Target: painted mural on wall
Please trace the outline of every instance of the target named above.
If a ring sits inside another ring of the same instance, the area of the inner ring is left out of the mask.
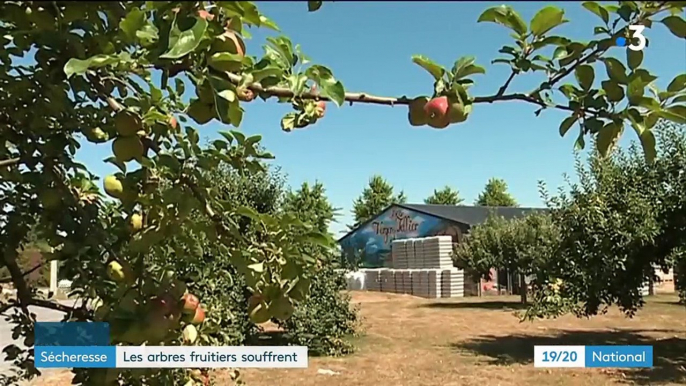
[[[454,242],[459,242],[464,230],[452,223],[433,216],[427,215],[399,207],[391,207],[364,226],[356,230],[340,242],[343,253],[349,260],[357,262],[359,266],[369,268],[391,266],[391,244],[393,240],[440,235],[451,235]]]

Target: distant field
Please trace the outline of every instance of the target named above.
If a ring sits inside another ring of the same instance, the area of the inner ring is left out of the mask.
[[[244,370],[244,379],[248,385],[307,386],[343,386],[364,385],[415,386],[434,385],[449,386],[544,385],[571,386],[629,384],[652,385],[674,385],[686,383],[686,307],[675,304],[678,298],[672,294],[652,296],[643,310],[634,319],[627,319],[614,309],[606,315],[584,320],[568,317],[522,324],[511,313],[519,305],[514,297],[469,298],[435,301],[407,296],[372,292],[358,292],[353,294],[354,301],[360,304],[366,333],[358,342],[358,353],[340,358],[311,358],[309,368],[305,370]],[[537,369],[533,367],[533,345],[564,345],[641,344],[654,346],[655,368],[640,370],[566,369]],[[59,374],[47,379],[36,380],[35,385],[60,386],[69,384],[68,374]],[[217,385],[227,384],[224,372],[217,371]],[[317,374],[320,369],[333,370],[337,375]]]

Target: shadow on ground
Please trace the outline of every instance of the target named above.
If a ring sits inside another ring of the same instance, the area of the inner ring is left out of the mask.
[[[684,332],[672,330],[624,330],[602,331],[582,331],[564,330],[555,336],[515,335],[507,336],[485,336],[449,345],[454,351],[465,352],[490,357],[492,364],[501,365],[533,363],[533,357],[534,345],[648,345],[653,346],[653,368],[630,370],[621,371],[625,382],[643,385],[653,385],[663,383],[686,383],[686,339],[677,337],[675,334]],[[668,335],[671,337],[658,340],[645,334],[653,334]]]
[[[473,302],[459,302],[437,303],[422,304],[418,307],[426,308],[443,309],[472,309],[495,310],[518,310],[523,309],[527,306],[521,302],[513,301],[477,301]]]

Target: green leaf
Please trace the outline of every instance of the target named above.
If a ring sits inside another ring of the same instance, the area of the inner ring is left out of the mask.
[[[609,80],[601,81],[602,89],[604,90],[608,100],[612,102],[618,102],[622,100],[625,96],[623,88],[617,83],[613,81]]]
[[[607,73],[609,78],[621,84],[628,84],[628,78],[626,74],[626,69],[624,65],[618,60],[614,58],[605,58],[603,60],[606,66]]]
[[[247,267],[251,270],[258,273],[263,273],[264,271],[264,263],[262,262],[258,263],[256,263],[248,265]]]
[[[468,66],[473,64],[475,60],[475,57],[471,56],[467,56],[469,57],[462,57],[455,61],[453,66],[451,72],[454,76]]]
[[[261,25],[262,26],[271,29],[275,31],[280,32],[279,26],[275,24],[272,20],[267,17],[263,15],[260,15],[259,18]]]
[[[220,70],[230,64],[232,64],[239,69],[243,60],[243,56],[226,52],[220,52],[214,54],[208,58],[207,64]]]
[[[65,64],[64,69],[67,79],[68,78],[75,74],[81,74],[85,73],[90,69],[98,68],[112,64],[118,63],[120,61],[119,57],[115,56],[100,54],[101,55],[96,55],[84,60],[73,58],[71,59]]]
[[[554,51],[553,56],[553,60],[558,60],[565,57],[569,55],[569,53],[566,48],[567,47],[559,46]]]
[[[434,62],[428,58],[424,56],[420,55],[413,55],[412,60],[414,63],[420,66],[426,70],[433,76],[436,81],[442,78],[446,72],[445,68]]]
[[[640,78],[643,83],[647,85],[657,79],[657,77],[651,74],[646,70],[641,68],[637,69],[636,69],[630,77],[629,81],[630,81],[635,78]]]
[[[280,78],[284,74],[284,70],[279,67],[270,65],[260,69],[254,70],[252,73],[254,83],[255,82],[259,82],[266,78],[271,77],[276,77]]]
[[[668,84],[667,91],[672,92],[677,92],[686,89],[686,73],[678,75]]]
[[[528,30],[526,24],[519,14],[510,7],[503,5],[501,6],[493,7],[486,10],[479,16],[477,22],[492,22],[506,26],[516,32],[521,36],[525,35]]]
[[[585,142],[584,138],[583,133],[580,133],[574,145],[575,150],[579,151],[584,149],[585,147]]]
[[[292,131],[295,127],[296,119],[298,114],[294,112],[290,112],[285,115],[281,120],[281,126],[282,130],[288,132]]]
[[[308,11],[310,12],[314,12],[320,9],[322,5],[323,2],[321,1],[308,1]]]
[[[587,2],[582,3],[582,6],[593,13],[600,17],[606,24],[609,22],[609,12],[604,7],[600,5],[596,2],[591,1],[587,1]]]
[[[643,51],[634,51],[630,49],[626,49],[627,57],[627,63],[630,69],[632,70],[637,68],[641,65],[644,56]]]
[[[576,78],[580,85],[584,91],[589,91],[593,84],[595,77],[593,67],[589,65],[581,65],[576,68],[575,73]]]
[[[134,41],[136,37],[136,33],[146,24],[146,17],[145,13],[135,6],[119,23],[119,29],[129,41]]]
[[[121,172],[125,174],[127,170],[126,164],[122,162],[117,160],[116,157],[112,156],[105,159],[104,158],[104,162],[110,163],[116,166]]]
[[[676,36],[680,38],[686,38],[686,21],[680,16],[673,15],[675,16],[668,16],[660,21]]]
[[[466,77],[473,74],[484,74],[485,70],[483,67],[473,64],[475,59],[474,57],[463,57],[456,61],[453,67],[452,72],[453,76],[454,76],[453,80],[458,80]]]
[[[645,160],[649,163],[653,163],[655,160],[657,155],[656,146],[656,142],[655,137],[651,130],[645,130],[639,135],[640,140],[644,153]]]
[[[532,44],[534,50],[544,47],[548,45],[562,46],[566,46],[567,44],[571,43],[571,40],[567,38],[558,36],[549,36],[542,39],[535,40]]]
[[[326,235],[319,232],[310,232],[304,236],[305,241],[317,245],[327,248],[332,247],[332,242],[331,238]]]
[[[205,34],[208,26],[207,20],[197,17],[193,27],[182,32],[175,21],[170,31],[168,51],[161,55],[160,58],[167,59],[177,59],[185,56],[192,52],[197,48]]]
[[[241,206],[236,210],[236,214],[249,218],[252,220],[256,221],[260,221],[261,219],[259,214],[253,209],[247,206]]]
[[[136,37],[140,40],[142,47],[148,47],[154,43],[159,40],[159,31],[153,24],[147,23],[149,24],[144,25],[140,30],[136,31]]]
[[[644,96],[637,99],[636,104],[639,106],[644,107],[649,110],[654,111],[659,111],[661,108],[660,104],[656,99]]]
[[[631,104],[638,104],[639,99],[644,96],[646,83],[639,77],[632,77],[627,88],[627,96]]]
[[[541,36],[552,29],[569,21],[564,18],[564,11],[557,7],[549,6],[540,10],[531,20],[531,31],[534,36]]]
[[[329,69],[320,65],[313,65],[306,70],[306,75],[311,79],[316,82],[322,95],[329,98],[340,107],[345,102],[345,90],[341,82],[336,80]]]
[[[239,145],[244,145],[246,141],[246,136],[242,132],[235,130],[231,130],[230,132],[236,140]]]
[[[597,133],[603,128],[604,122],[596,118],[589,118],[584,121],[583,125],[586,130],[586,132],[593,134]]]
[[[606,124],[603,128],[599,130],[596,136],[596,149],[600,152],[601,156],[606,157],[612,149],[612,145],[614,145],[621,135],[622,131],[622,124],[613,121]]]
[[[663,118],[679,124],[686,124],[686,106],[680,105],[675,105],[658,112],[658,115]]]
[[[561,137],[564,137],[565,135],[573,125],[576,121],[577,123],[578,117],[575,115],[568,117],[563,120],[559,128],[559,132]]]

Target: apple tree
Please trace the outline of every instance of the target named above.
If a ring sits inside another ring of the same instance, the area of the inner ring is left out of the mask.
[[[495,215],[490,216],[485,222],[471,229],[469,234],[462,243],[457,244],[454,251],[455,266],[476,273],[475,277],[492,280],[491,273],[492,268],[517,275],[519,279],[521,302],[527,304],[528,276],[534,276],[534,283],[548,280],[548,275],[540,275],[544,272],[541,268],[551,257],[557,254],[561,236],[558,228],[547,213],[534,213],[521,218],[507,220]]]
[[[570,191],[546,197],[554,223],[559,227],[561,234],[558,251],[539,267],[541,277],[550,279],[546,284],[555,284],[551,294],[549,285],[534,297],[532,306],[527,312],[528,317],[554,316],[571,311],[579,316],[590,316],[602,312],[610,305],[616,305],[630,317],[645,303],[640,288],[655,278],[655,269],[666,270],[683,265],[684,225],[683,195],[685,187],[683,173],[686,145],[685,131],[660,121],[655,162],[647,163],[635,143],[628,149],[616,152],[608,158],[596,153],[590,155],[587,162],[577,162],[578,183],[571,185]]]
[[[168,259],[196,261],[208,239],[218,244],[219,251],[244,272],[247,285],[254,294],[250,312],[263,318],[282,317],[309,293],[309,276],[318,261],[301,253],[299,245],[313,243],[330,246],[331,238],[286,214],[266,214],[222,200],[205,172],[221,166],[248,172],[261,169],[261,160],[273,157],[259,146],[260,136],[247,137],[240,130],[245,103],[271,99],[293,106],[280,122],[283,130],[290,131],[313,124],[324,117],[328,101],[340,106],[345,102],[409,106],[409,123],[439,128],[465,121],[478,104],[517,100],[537,106],[537,114],[550,107],[570,112],[559,128],[562,135],[578,122],[578,147],[588,135],[595,136],[600,151],[607,154],[627,123],[638,133],[647,158],[655,157],[653,127],[659,118],[684,123],[686,75],[675,77],[664,91],[654,85],[656,76],[641,66],[643,53],[627,50],[625,61],[606,55],[618,37],[641,40],[627,26],[663,24],[679,39],[686,37],[686,23],[680,15],[685,2],[621,2],[616,7],[587,2],[582,5],[600,18],[596,39],[586,43],[555,35],[554,28],[567,22],[561,9],[547,5],[528,23],[507,6],[488,8],[477,21],[498,23],[513,31],[514,44],[500,49],[507,57],[495,60],[513,69],[506,82],[493,95],[475,96],[468,92],[474,76],[486,72],[473,58],[458,58],[450,70],[421,55],[412,58],[435,78],[430,95],[413,97],[381,97],[363,93],[347,93],[328,67],[315,64],[283,34],[269,38],[261,56],[245,55],[249,28],[267,28],[278,32],[278,27],[251,2],[72,2],[6,1],[0,7],[0,245],[17,297],[2,306],[2,311],[13,310],[14,334],[28,349],[12,345],[4,351],[17,366],[17,377],[4,375],[7,383],[37,374],[33,364],[33,314],[28,306],[49,308],[65,312],[67,320],[102,320],[111,323],[113,344],[210,344],[202,330],[216,321],[211,309],[191,291],[193,284],[181,279]],[[73,293],[84,300],[73,308],[42,298],[26,281],[16,259],[30,232],[35,232],[53,248],[46,258],[59,260],[73,282]],[[208,381],[205,373],[170,370],[125,371],[111,370],[76,370],[75,384],[191,384]],[[118,172],[99,179],[74,158],[84,139],[96,145]],[[523,73],[540,73],[546,80],[529,92],[508,91],[512,78]],[[211,121],[224,125],[221,138],[202,146],[199,127]],[[245,238],[235,217],[248,218],[263,229],[263,239]],[[209,221],[193,222],[192,212],[200,211]],[[309,10],[316,11],[323,2],[310,1]]]

